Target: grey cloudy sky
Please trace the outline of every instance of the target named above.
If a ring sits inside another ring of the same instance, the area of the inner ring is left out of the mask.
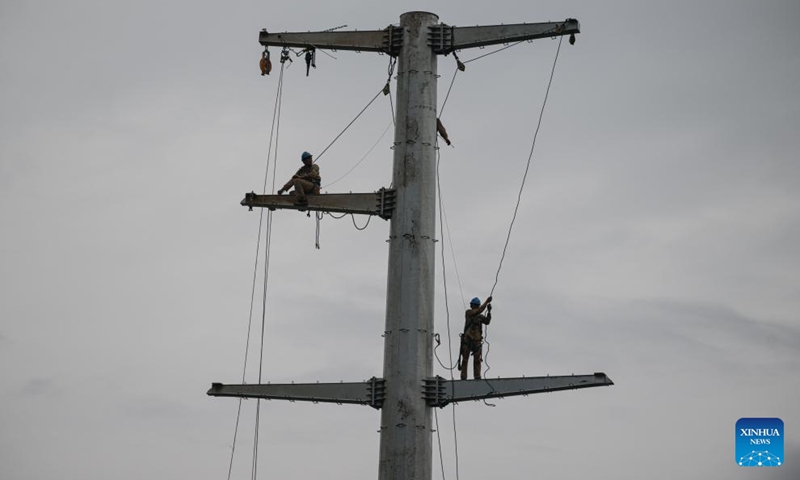
[[[495,318],[490,332],[489,375],[508,376],[605,372],[617,383],[614,387],[499,400],[495,409],[475,402],[456,407],[459,478],[746,479],[755,473],[734,465],[734,424],[741,417],[781,417],[786,425],[786,464],[758,476],[781,480],[800,479],[800,164],[800,32],[800,3],[793,1],[430,2],[151,2],[7,0],[0,4],[0,376],[0,478],[9,480],[182,478],[217,479],[226,477],[238,401],[206,397],[211,382],[237,383],[241,379],[259,214],[237,205],[244,192],[262,189],[277,78],[258,75],[258,30],[381,29],[409,10],[431,10],[450,26],[579,19],[583,31],[574,47],[564,42],[510,247],[495,292]],[[462,300],[491,290],[558,41],[540,39],[473,62],[457,77],[442,117],[455,147],[441,149],[441,182],[450,233],[444,240],[453,335],[460,329]],[[376,218],[361,232],[347,219],[321,221],[321,250],[314,249],[315,220],[294,212],[275,213],[265,338],[264,378],[273,381],[359,381],[381,373],[388,224]],[[379,414],[368,407],[262,403],[259,470],[261,478],[373,478],[377,475]],[[297,168],[300,151],[321,152],[386,82],[388,56],[338,52],[317,57],[317,68],[306,78],[300,58],[286,71],[277,166],[280,183]],[[381,97],[320,160],[324,184],[342,176],[378,141],[364,163],[328,191],[372,191],[391,182],[391,112],[388,98]],[[249,478],[255,401],[244,404],[232,478]],[[456,478],[452,410],[438,411],[445,477]],[[447,321],[440,263],[437,270],[436,329],[445,337]],[[455,71],[452,57],[439,58],[439,104]],[[257,357],[251,354],[248,382],[257,381]],[[434,454],[434,478],[442,478],[440,459]],[[491,50],[461,52],[464,61]]]

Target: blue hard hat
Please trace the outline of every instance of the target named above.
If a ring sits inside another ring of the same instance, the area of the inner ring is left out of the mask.
[[[470,301],[470,305],[473,306],[477,306],[481,305],[481,301],[477,296]]]
[[[306,151],[304,151],[301,155],[301,160],[304,161],[308,158],[312,157],[312,154]]]

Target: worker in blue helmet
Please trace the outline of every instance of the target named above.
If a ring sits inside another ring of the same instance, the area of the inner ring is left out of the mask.
[[[491,321],[492,298],[490,295],[483,304],[478,297],[473,298],[470,303],[470,309],[466,310],[464,331],[461,337],[460,360],[459,358],[461,379],[466,381],[467,375],[468,361],[471,353],[473,360],[473,375],[475,379],[481,379],[483,332],[483,325],[488,325]],[[487,314],[483,315],[483,310],[487,310]]]
[[[278,192],[278,196],[287,191],[292,187],[295,189],[290,193],[296,195],[296,203],[300,205],[304,205],[308,203],[306,195],[311,194],[320,194],[321,178],[319,172],[319,167],[313,161],[313,156],[309,152],[305,151],[301,154],[301,160],[304,164]]]

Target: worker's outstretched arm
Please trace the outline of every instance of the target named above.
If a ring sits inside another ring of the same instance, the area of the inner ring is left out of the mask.
[[[470,310],[470,316],[477,315],[483,312],[491,302],[493,297],[489,296],[483,304]]]

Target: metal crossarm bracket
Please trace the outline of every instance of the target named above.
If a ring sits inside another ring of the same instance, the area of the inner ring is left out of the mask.
[[[381,409],[385,396],[385,380],[374,377],[365,382],[337,383],[320,383],[264,384],[249,384],[226,385],[219,383],[214,383],[207,393],[209,396],[251,398],[259,398],[275,400],[304,401],[327,403],[368,405],[376,409]]]
[[[305,211],[318,211],[335,213],[375,215],[386,220],[391,219],[395,206],[395,190],[382,188],[378,192],[368,193],[328,194],[307,195],[307,204],[297,204],[294,195],[260,195],[253,192],[247,193],[240,204],[251,208],[256,207],[273,209],[291,209]]]
[[[380,409],[382,407],[385,397],[385,392],[386,388],[384,379],[375,377],[372,377],[369,381],[369,397],[370,401],[369,405],[376,409]]]
[[[435,406],[445,406],[449,401],[447,395],[445,382],[448,382],[442,376],[436,376],[436,377],[424,379],[423,390],[423,397],[426,401],[428,405]]]
[[[384,31],[385,32],[384,39],[384,47],[383,52],[395,57],[398,55],[403,41],[403,27],[389,25]]]
[[[383,30],[365,31],[333,31],[311,32],[292,32],[272,33],[262,30],[259,35],[259,43],[264,46],[274,46],[300,48],[311,48],[335,50],[369,51],[386,53],[392,56],[397,56],[402,45],[403,29],[397,26],[390,26]]]
[[[473,401],[491,398],[496,398],[566,390],[578,389],[613,385],[613,381],[600,371],[591,375],[579,375],[488,379],[466,380],[447,380],[439,376],[425,380],[423,388],[423,396],[427,403],[432,406],[443,407],[452,402],[465,401],[469,400]]]
[[[436,54],[446,54],[453,51],[453,33],[454,27],[442,23],[431,27],[429,27],[429,38],[428,43]]]
[[[529,23],[487,26],[461,27],[451,27],[444,25],[437,25],[430,27],[430,45],[436,54],[448,54],[455,50],[521,41],[580,33],[580,23],[574,19],[568,19],[562,22]]]

